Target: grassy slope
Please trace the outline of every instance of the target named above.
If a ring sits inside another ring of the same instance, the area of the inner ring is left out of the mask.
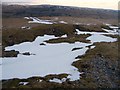
[[[86,87],[91,88],[89,87],[93,87],[97,88],[95,87],[105,88],[109,87],[110,88],[119,87],[119,81],[118,77],[119,79],[119,73],[118,75],[119,71],[118,66],[119,61],[118,56],[118,42],[114,42],[116,43],[98,43],[94,44],[97,46],[93,49],[88,51],[87,52],[83,57],[82,55],[80,60],[73,63],[72,65],[73,65],[79,69],[79,71],[83,71],[85,73],[82,76],[82,78],[80,82],[84,84],[85,84]]]

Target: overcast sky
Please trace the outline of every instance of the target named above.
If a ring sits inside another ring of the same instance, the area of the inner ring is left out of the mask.
[[[118,9],[118,4],[119,0],[2,0],[2,2],[29,2],[31,4],[37,4],[35,5],[46,4],[57,5],[72,6],[84,7],[97,8],[113,9]]]

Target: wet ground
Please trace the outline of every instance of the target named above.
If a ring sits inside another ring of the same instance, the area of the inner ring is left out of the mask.
[[[64,36],[56,37],[52,35],[37,36],[34,41],[30,42],[24,42],[19,44],[15,44],[12,46],[7,46],[5,47],[5,51],[10,51],[12,50],[19,51],[19,53],[17,57],[5,57],[1,59],[4,61],[2,61],[3,75],[2,79],[11,79],[11,80],[7,82],[5,80],[3,84],[5,87],[10,85],[10,82],[12,83],[15,82],[14,87],[24,86],[29,87],[34,86],[30,80],[29,82],[29,79],[22,80],[23,78],[36,77],[37,81],[34,81],[34,79],[30,79],[37,83],[35,85],[38,87],[40,87],[38,84],[45,84],[45,86],[40,86],[45,87],[50,84],[53,84],[53,87],[63,87],[68,85],[68,87],[89,87],[93,84],[93,87],[118,87],[117,83],[118,77],[116,71],[117,73],[117,66],[118,61],[116,60],[116,56],[112,57],[115,58],[116,63],[113,64],[116,64],[112,66],[111,58],[109,59],[104,58],[104,56],[107,57],[109,56],[104,55],[97,53],[102,50],[104,49],[99,50],[100,48],[96,52],[93,58],[93,54],[91,57],[87,58],[87,61],[78,62],[83,59],[82,56],[86,57],[86,53],[97,48],[98,48],[96,44],[95,43],[99,42],[99,44],[102,42],[107,43],[104,45],[108,46],[110,41],[111,43],[109,44],[116,42],[117,42],[117,38],[113,38],[110,36],[104,36],[107,35],[118,35],[118,28],[114,26],[107,24],[111,29],[111,30],[101,28],[102,30],[106,32],[85,31],[78,29],[74,29],[75,31],[70,35],[67,33],[63,33]],[[80,35],[86,35],[89,34],[87,37],[84,37],[84,41],[90,40],[88,41],[90,42],[79,42],[81,41],[75,38]],[[57,40],[61,40],[61,38],[67,38],[67,40],[71,41],[72,39],[73,43],[70,43],[66,41],[62,40],[63,41],[59,41]],[[37,23],[42,21],[39,20],[35,21],[34,18],[32,23]],[[51,24],[51,22],[47,20],[43,23],[50,22],[46,24]],[[111,80],[110,76],[113,75],[114,80],[111,81]],[[73,50],[72,52],[73,48],[81,48],[74,51]],[[115,70],[111,70],[113,66],[116,68]],[[56,42],[58,43],[54,43],[54,40],[58,41]],[[63,74],[63,76],[59,76],[59,74]],[[48,41],[51,39],[52,43]],[[115,45],[113,45],[113,47],[118,47]],[[107,84],[104,83],[108,80]],[[80,56],[76,59],[74,59],[78,56]],[[106,63],[109,63],[107,67]],[[92,64],[92,69],[90,69],[90,68]],[[50,75],[52,75],[50,77],[46,77]],[[20,78],[18,79],[13,79],[14,78]],[[108,54],[106,55],[112,55],[110,54],[112,53]],[[112,50],[111,47],[110,50]],[[72,84],[75,83],[75,85]],[[111,82],[114,81],[113,83]]]

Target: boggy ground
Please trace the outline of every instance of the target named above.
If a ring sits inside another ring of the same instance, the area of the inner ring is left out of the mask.
[[[66,34],[68,36],[65,38],[52,39],[45,42],[52,43],[57,43],[64,42],[73,43],[77,41],[84,42],[89,42],[89,41],[85,39],[90,35],[76,35],[76,30],[75,30],[78,26],[80,30],[88,30],[88,26],[86,24],[86,27],[81,25],[67,24],[55,24],[51,25],[39,24],[38,26],[34,27],[33,26],[30,30],[18,28],[13,28],[3,29],[2,34],[2,50],[3,52],[2,57],[15,57],[18,55],[11,55],[14,54],[18,54],[18,51],[5,52],[4,50],[6,46],[10,46],[16,44],[18,44],[24,42],[30,41],[30,42],[34,41],[37,36],[42,36],[46,34],[49,35],[56,35],[54,36],[59,37]],[[97,26],[91,25],[91,28],[89,25],[89,31],[95,31],[99,32],[103,31],[104,32],[102,29],[103,24],[102,26],[100,23],[99,27],[97,24]],[[98,30],[97,28],[98,26]],[[9,52],[9,56],[8,54]],[[96,29],[93,29],[94,28]]]
[[[96,43],[93,45],[97,46],[93,49],[88,50],[86,54],[83,56],[79,56],[82,58],[81,59],[73,63],[72,65],[78,68],[78,70],[84,72],[81,76],[82,76],[80,80],[74,81],[72,82],[68,80],[65,82],[61,83],[49,82],[50,79],[56,78],[61,79],[67,77],[67,74],[53,75],[48,75],[44,77],[33,77],[26,79],[19,79],[3,80],[3,88],[54,88],[58,89],[65,88],[118,88],[119,86],[120,81],[119,80],[119,74],[118,65],[119,61],[118,56],[118,40],[117,42],[111,43]],[[79,25],[67,24],[68,25],[62,24],[46,25],[40,24],[39,26],[33,27],[29,30],[23,30],[19,28],[15,29],[16,28],[11,28],[7,30],[3,30],[2,47],[3,52],[2,56],[5,57],[17,57],[17,53],[18,54],[20,53],[17,51],[11,50],[13,51],[4,51],[4,50],[6,46],[10,46],[16,44],[17,44],[28,41],[34,41],[37,36],[42,36],[46,34],[49,35],[54,35],[60,38],[56,39],[52,39],[45,42],[52,43],[59,43],[64,42],[73,43],[77,41],[86,42],[90,42],[85,39],[90,36],[88,35],[76,35],[75,30],[76,28],[92,31],[102,32],[102,29],[100,29],[104,27],[109,28],[107,27],[102,25],[97,28],[96,26],[92,27],[94,26],[83,26]],[[29,82],[29,83],[25,85],[20,85],[19,83],[21,82]],[[62,35],[65,35],[66,33],[67,37],[61,38]],[[41,82],[39,81],[42,80]]]
[[[86,18],[78,17],[72,17],[68,16],[70,17],[65,16],[61,16],[51,17],[48,16],[44,17],[38,17],[39,19],[46,20],[51,20],[56,22],[63,21],[67,22],[69,24],[74,24],[72,23],[76,24],[74,23],[79,24],[86,24],[84,25],[88,24],[93,25],[98,25],[102,24],[104,23],[102,22],[107,23],[114,25],[117,25],[118,27],[118,20],[114,19],[98,19],[90,17]],[[34,27],[41,25],[39,24],[29,24],[27,20],[25,19],[23,18],[25,17],[14,18],[16,17],[11,18],[13,17],[9,18],[4,18],[3,16],[2,20],[3,26],[2,28],[6,30],[13,28],[19,29],[23,26],[27,26]]]
[[[77,61],[72,64],[73,66],[77,67],[80,72],[84,72],[81,76],[80,80],[74,81],[72,81],[72,82],[68,80],[65,82],[61,83],[49,82],[50,79],[56,78],[61,79],[67,77],[67,74],[53,75],[48,75],[44,77],[33,77],[26,79],[19,79],[3,80],[3,88],[56,88],[56,90],[58,89],[65,88],[118,88],[119,86],[120,81],[119,80],[119,68],[118,63],[119,65],[118,50],[118,42],[113,42],[115,43],[95,43],[96,47],[94,49],[88,50],[86,54],[83,56],[81,56],[81,59]],[[25,85],[20,85],[19,83],[21,82],[29,82],[29,83]],[[42,80],[41,82],[39,81]]]
[[[113,42],[115,43],[95,43],[96,47],[94,49],[90,50],[88,50],[86,54],[83,57],[82,55],[80,60],[73,63],[72,65],[78,68],[80,72],[81,71],[85,73],[83,74],[82,75],[81,82],[86,84],[87,85],[93,84],[92,85],[92,87],[101,88],[116,88],[120,87],[119,84],[120,80],[119,82],[119,62],[118,53],[119,55],[118,50],[118,42]],[[90,86],[86,86],[88,87]]]
[[[17,29],[13,28],[6,30],[3,29],[2,36],[3,38],[2,39],[3,55],[2,53],[3,58],[5,55],[6,57],[8,52],[4,52],[4,48],[7,46],[12,46],[10,45],[18,44],[23,42],[30,41],[30,42],[34,41],[37,36],[42,36],[46,34],[49,35],[61,36],[65,34],[66,34],[70,37],[74,35],[75,30],[73,28],[75,27],[72,25],[56,24],[52,25],[48,25],[40,24],[39,26],[29,29],[31,30],[27,30]],[[11,54],[13,53],[8,53]],[[16,54],[15,56],[17,56]]]

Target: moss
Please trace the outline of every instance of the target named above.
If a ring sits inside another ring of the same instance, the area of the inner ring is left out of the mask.
[[[57,74],[59,75],[55,74],[51,74],[46,76],[45,77],[46,82],[47,81],[54,78],[62,79],[63,78],[67,78],[68,74]]]
[[[109,27],[110,26],[105,25],[101,25],[101,29],[102,28],[110,30],[114,30]]]
[[[23,89],[27,88],[31,88],[29,86],[25,85],[21,85],[16,88],[25,88]]]
[[[2,82],[3,88],[11,88],[18,87],[20,80],[21,79],[11,79],[11,81],[10,79],[8,83],[7,81]]]
[[[62,42],[70,43],[74,43],[78,41],[81,42],[89,43],[91,41],[85,39],[91,35],[86,34],[88,35],[81,34],[83,35],[79,35],[72,37],[60,38],[47,40],[44,42],[51,43],[64,43]]]
[[[7,46],[11,46],[12,45],[17,44],[28,41],[33,41],[34,40],[36,36],[35,36],[33,31],[32,30],[30,31],[26,31],[13,29],[11,30],[12,29],[4,31],[2,33],[3,37],[2,35],[2,42],[3,48]]]
[[[87,51],[85,55],[79,56],[76,58],[79,59],[80,57],[80,60],[76,62],[73,62],[73,65],[80,69],[81,69],[81,65],[86,64],[84,63],[90,60],[96,56],[104,57],[112,60],[113,61],[117,60],[118,58],[118,42],[113,43],[109,42],[111,43],[94,43],[95,46],[97,46],[93,49]]]
[[[17,56],[19,53],[19,51],[12,50],[10,51],[3,51],[2,56],[3,57],[17,57]]]
[[[44,33],[45,35],[45,33],[48,34],[54,35],[57,36],[61,36],[65,34],[69,35],[67,36],[72,36],[74,34],[75,30],[75,29],[72,24],[66,24],[68,25],[64,24],[55,24],[51,25],[41,25],[32,29],[36,30],[36,32],[40,31]]]
[[[116,81],[119,79],[115,79],[118,77],[116,73],[114,72],[117,72],[117,68],[118,68],[116,64],[118,63],[118,42],[108,43],[104,43],[104,42],[102,43],[94,43],[95,46],[97,46],[93,49],[87,51],[86,54],[80,57],[80,60],[76,61],[71,64],[76,67],[77,67],[80,72],[85,72],[81,75],[80,84],[81,82],[81,87],[91,88],[104,87],[112,87],[110,83],[112,79],[112,82],[117,87],[118,82],[117,84]],[[107,80],[111,79],[110,81]],[[112,73],[113,77],[111,75]],[[108,71],[105,71],[106,70]],[[106,73],[108,74],[105,74]],[[110,77],[112,78],[109,78]]]
[[[104,35],[106,36],[114,38],[119,38],[119,35]]]
[[[27,80],[30,84],[36,82],[38,82],[40,80],[45,80],[45,78],[43,77],[29,77],[31,78],[27,78]]]
[[[75,28],[80,30],[83,31],[96,32],[107,32],[103,30],[102,31],[102,27],[105,25],[101,24],[97,24],[99,25],[75,25]]]
[[[53,24],[53,25],[44,25],[44,24],[41,24],[39,26],[36,27],[33,27],[32,29],[29,30],[21,30],[21,29],[8,29],[8,30],[3,30],[3,32],[2,32],[2,47],[3,47],[3,53],[4,55],[3,56],[12,56],[11,54],[13,53],[13,57],[15,55],[16,58],[16,54],[14,54],[13,52],[9,52],[9,53],[8,52],[4,52],[4,49],[6,46],[11,46],[15,44],[18,44],[23,42],[26,42],[29,41],[30,42],[34,41],[37,36],[42,36],[46,34],[48,35],[62,36],[62,35],[67,34],[68,36],[74,36],[75,29],[74,28],[73,25],[69,24],[69,25],[64,25],[64,24]],[[7,53],[8,53],[8,54]],[[10,54],[10,55],[9,55]]]
[[[56,24],[54,25],[46,25],[40,24],[39,26],[35,27],[30,30],[13,29],[5,30],[2,32],[3,37],[2,39],[3,43],[2,43],[4,47],[6,46],[10,46],[16,44],[18,44],[22,42],[28,41],[32,41],[38,36],[43,36],[45,34],[59,36],[66,34],[69,36],[72,36],[74,34],[75,30],[73,26],[73,25]]]
[[[92,78],[88,77],[86,78],[84,78],[80,80],[81,86],[81,87],[86,88],[97,88],[97,83],[94,83]]]
[[[95,26],[83,26],[79,25],[77,26],[69,24],[69,25],[60,24],[48,25],[44,25],[40,24],[39,26],[35,27],[30,30],[22,30],[16,29],[4,30],[3,33],[3,49],[4,51],[4,47],[9,46],[27,41],[32,41],[38,36],[42,36],[46,34],[49,35],[61,36],[65,34],[67,34],[68,37],[64,38],[51,39],[45,42],[52,43],[57,43],[66,42],[73,43],[77,41],[84,42],[90,42],[85,39],[90,35],[75,35],[75,29],[77,28],[84,31],[95,31],[102,32],[104,31],[100,28],[104,26],[93,25]],[[77,82],[78,83],[74,86],[75,80],[72,84],[72,82],[65,82],[62,87],[80,87],[79,86],[87,88],[91,88],[98,87],[96,82],[94,80],[91,73],[90,73],[93,69],[93,65],[88,63],[89,62],[96,56],[107,58],[111,60],[113,64],[116,60],[118,56],[118,52],[116,52],[118,49],[117,44],[119,43],[117,42],[113,43],[96,43],[93,45],[97,46],[93,49],[87,51],[85,55],[79,57],[81,60],[74,62],[72,65],[78,68],[80,72],[81,71],[87,71],[87,73],[83,74],[81,80]],[[52,87],[57,88],[61,87],[61,84],[47,82],[51,79],[56,78],[60,79],[64,78],[68,76],[68,74],[62,74],[56,75],[56,74],[54,75],[48,75],[44,77],[33,77],[26,79],[14,79],[6,81],[7,80],[3,81],[3,87],[12,88],[18,87],[20,88],[37,87]],[[23,81],[31,83],[27,86],[27,85],[22,86],[24,85],[19,86],[19,82],[25,82]],[[43,80],[43,82],[41,83],[37,81],[39,80]],[[10,52],[10,54],[14,54],[12,53]],[[16,51],[13,52],[16,53]]]
[[[73,48],[72,51],[78,50],[83,48],[84,47],[80,47],[76,48]]]

